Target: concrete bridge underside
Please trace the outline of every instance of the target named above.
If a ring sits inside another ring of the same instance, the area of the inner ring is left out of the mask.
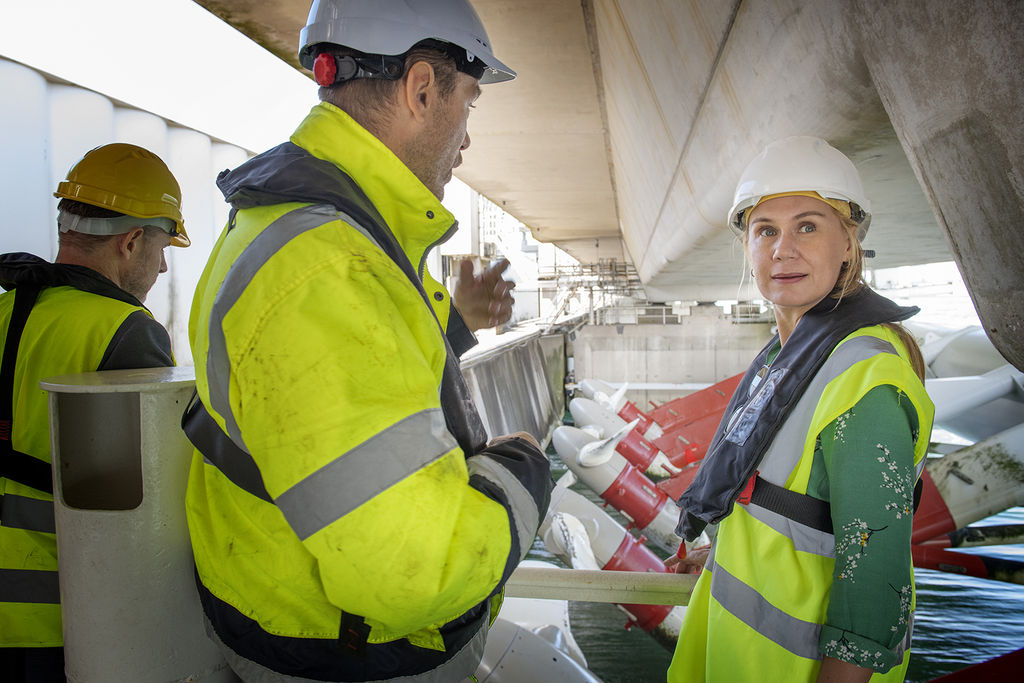
[[[956,259],[988,335],[1006,359],[1024,368],[1024,230],[1024,138],[1019,133],[1023,103],[1024,15],[1019,0],[731,0],[473,0],[500,58],[520,73],[516,81],[488,88],[470,122],[473,143],[457,175],[528,225],[539,240],[554,242],[586,263],[612,258],[634,264],[651,300],[735,298],[744,268],[742,252],[724,224],[734,185],[743,167],[768,141],[792,134],[821,135],[852,157],[863,174],[875,216],[865,246],[877,252],[874,268]],[[298,32],[309,8],[307,1],[197,0],[294,66]]]

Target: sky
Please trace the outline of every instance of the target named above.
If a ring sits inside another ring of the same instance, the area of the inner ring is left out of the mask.
[[[316,101],[316,87],[309,77],[296,71],[191,0],[0,0],[0,54],[254,152],[262,151],[285,140]]]

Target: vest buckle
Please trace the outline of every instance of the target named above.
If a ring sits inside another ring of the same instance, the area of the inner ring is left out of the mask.
[[[749,505],[751,501],[751,497],[753,493],[759,473],[759,471],[755,471],[737,497],[736,501],[744,505]]]

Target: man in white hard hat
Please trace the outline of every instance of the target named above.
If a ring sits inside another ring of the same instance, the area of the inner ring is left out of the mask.
[[[46,393],[38,384],[44,378],[80,372],[174,366],[168,333],[141,304],[160,273],[167,271],[164,250],[168,245],[189,246],[180,211],[181,193],[177,182],[160,157],[136,145],[117,143],[96,147],[75,164],[55,192],[58,202],[59,248],[55,264],[25,252],[0,255],[0,284],[8,291],[0,296],[0,345],[4,348],[0,374],[0,646],[0,680],[45,683],[65,680],[56,541],[52,493],[50,438]]]
[[[529,549],[548,504],[552,484],[548,464],[534,437],[521,432],[488,440],[458,366],[458,355],[473,341],[444,288],[423,268],[427,251],[454,233],[456,222],[439,200],[468,143],[467,118],[482,84],[512,79],[515,74],[495,57],[483,27],[468,0],[326,1],[314,2],[301,37],[300,60],[316,76],[321,99],[287,142],[218,177],[218,183],[232,207],[227,228],[216,245],[195,293],[189,334],[196,361],[197,395],[182,423],[196,449],[189,478],[187,514],[208,632],[221,646],[232,668],[246,681],[459,681],[475,672],[507,578]]]

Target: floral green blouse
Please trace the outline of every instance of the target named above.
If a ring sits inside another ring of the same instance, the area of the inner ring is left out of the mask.
[[[914,446],[918,430],[916,412],[908,397],[891,385],[883,385],[870,390],[854,407],[839,417],[819,433],[807,493],[830,503],[835,539],[835,565],[826,622],[822,628],[818,647],[823,655],[884,672],[899,662],[912,613],[913,579],[910,541],[912,528],[913,496],[915,483]]]

